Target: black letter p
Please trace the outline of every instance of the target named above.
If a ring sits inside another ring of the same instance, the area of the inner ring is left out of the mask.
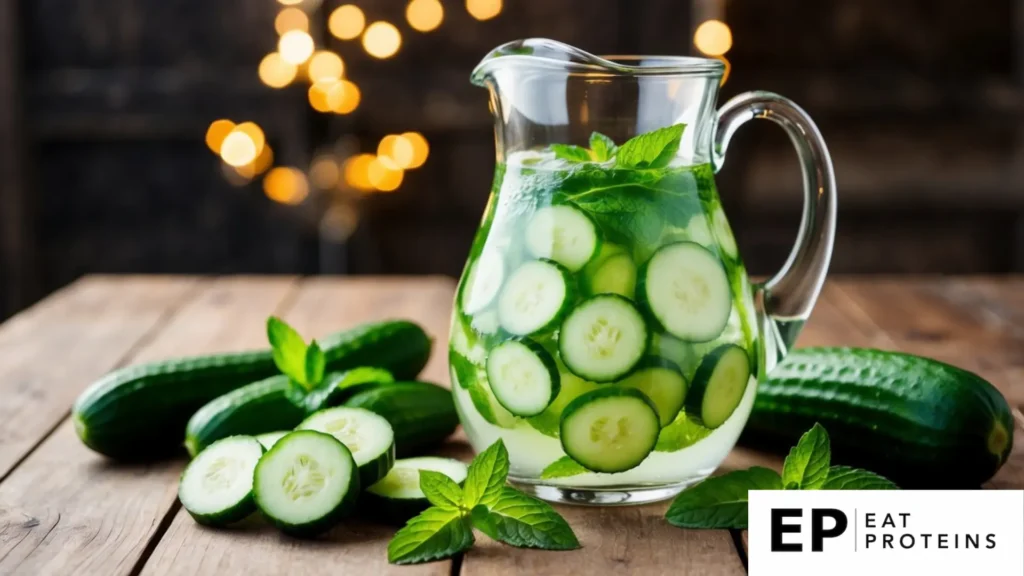
[[[844,533],[848,525],[848,521],[846,516],[842,511],[835,509],[812,509],[812,528],[811,532],[812,546],[812,551],[817,552],[823,551],[823,540],[826,538],[834,538],[839,536]],[[823,526],[825,517],[833,518],[835,525],[832,529],[825,530]]]

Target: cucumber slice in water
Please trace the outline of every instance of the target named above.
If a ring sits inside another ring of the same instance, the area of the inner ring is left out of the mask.
[[[378,414],[362,408],[338,407],[318,411],[298,425],[297,430],[310,430],[330,434],[345,445],[351,452],[359,471],[361,485],[369,486],[377,482],[389,471],[395,460],[394,432],[387,420]]]
[[[702,425],[710,429],[717,428],[726,422],[740,403],[744,395],[751,373],[750,359],[746,351],[742,348],[733,344],[725,344],[710,352],[702,361],[695,375],[691,389],[686,398],[686,412],[699,420]]]
[[[672,423],[683,406],[688,386],[687,382],[680,368],[672,362],[658,358],[646,358],[636,371],[619,383],[619,385],[636,389],[643,393],[650,399],[657,409],[661,427],[665,427]]]
[[[493,250],[484,250],[477,260],[472,264],[463,287],[461,299],[462,309],[465,314],[471,315],[483,310],[495,299],[503,282],[505,273],[505,264],[500,254]]]
[[[283,531],[298,536],[312,536],[328,530],[352,510],[359,493],[359,472],[350,450],[333,436],[312,430],[303,430],[289,433],[261,458],[255,468],[253,483],[256,504],[268,520]]]
[[[596,472],[615,473],[629,470],[637,466],[653,451],[661,428],[657,410],[649,398],[636,389],[608,386],[585,394],[572,401],[563,412],[560,434],[562,447],[567,455],[586,468]]]
[[[714,234],[719,246],[726,255],[734,259],[738,257],[738,248],[732,231],[722,207],[720,205],[715,208],[712,217],[712,223]]]
[[[654,318],[672,335],[683,340],[694,342],[710,341],[717,337],[727,325],[732,307],[732,293],[725,270],[719,258],[700,245],[690,242],[681,242],[661,247],[641,269],[637,293],[641,302]]]
[[[292,431],[276,431],[257,435],[255,438],[266,450],[270,450],[281,438]]]
[[[253,498],[253,472],[264,451],[262,445],[252,436],[232,436],[214,442],[195,457],[184,470],[180,481],[178,495],[183,507],[198,523],[213,526],[221,526],[242,520],[256,510]]]
[[[431,505],[420,488],[419,470],[429,470],[439,472],[446,475],[458,484],[463,484],[468,474],[467,465],[455,459],[435,457],[419,457],[396,460],[394,467],[384,478],[366,490],[363,496],[361,506],[365,515],[369,518],[382,520],[388,523],[402,524]]]
[[[556,363],[550,354],[540,345],[526,338],[505,342],[493,348],[488,356],[486,368],[490,387],[496,399],[512,414],[525,417],[537,415],[544,411],[558,395],[560,386],[560,378]]]
[[[580,270],[598,253],[600,241],[597,227],[592,219],[582,211],[571,205],[553,205],[544,207],[537,211],[527,226],[524,237],[527,248],[534,257],[554,260],[573,272]]]
[[[544,434],[555,438],[559,437],[559,431],[561,416],[565,408],[571,401],[588,392],[598,389],[601,385],[585,381],[564,368],[560,373],[560,390],[558,395],[555,399],[542,413],[527,420],[532,427]]]
[[[570,278],[565,268],[550,260],[538,260],[528,262],[519,267],[509,278],[499,297],[498,304],[498,315],[500,326],[511,335],[524,336],[554,328],[571,306],[572,294]]]
[[[637,268],[631,257],[624,253],[609,257],[597,267],[592,273],[587,276],[586,281],[588,292],[593,295],[605,293],[617,294],[630,299],[634,299],[637,274]]]
[[[641,360],[647,347],[649,334],[642,315],[630,301],[618,295],[602,294],[584,301],[572,311],[562,324],[559,334],[559,348],[561,359],[573,373],[588,381],[597,382],[613,382],[626,376]]]

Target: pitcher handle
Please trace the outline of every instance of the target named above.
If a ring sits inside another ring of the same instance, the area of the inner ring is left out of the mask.
[[[781,269],[767,281],[755,287],[755,302],[761,322],[761,333],[764,338],[766,371],[787,353],[795,342],[817,299],[825,279],[833,247],[836,223],[836,187],[832,162],[826,145],[818,129],[806,112],[790,100],[772,92],[752,91],[734,97],[719,109],[712,159],[716,173],[722,167],[729,142],[738,128],[751,119],[761,118],[773,121],[784,129],[797,150],[803,176],[804,202],[801,221],[795,245]]]

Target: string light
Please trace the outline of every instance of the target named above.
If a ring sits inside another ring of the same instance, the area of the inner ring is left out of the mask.
[[[407,132],[400,135],[411,143],[414,151],[412,161],[407,167],[409,169],[417,168],[423,165],[429,154],[429,145],[423,135],[417,132]]]
[[[353,112],[358,106],[361,100],[361,93],[357,85],[350,81],[346,80],[342,80],[339,84],[332,89],[331,96],[337,95],[338,99],[336,102],[331,97],[331,107],[332,111],[338,114],[347,114]]]
[[[288,6],[301,4],[304,0],[277,0],[280,4]]]
[[[243,166],[234,168],[235,173],[247,180],[247,181],[264,172],[272,166],[274,158],[273,149],[267,144],[256,158],[250,163]]]
[[[388,192],[396,190],[400,185],[403,179],[403,170],[399,168],[387,157],[376,157],[370,163],[367,169],[367,175],[370,182],[377,190],[384,192]]]
[[[291,30],[281,35],[278,45],[278,51],[284,61],[294,65],[298,65],[303,63],[310,58],[313,53],[315,46],[312,38],[307,32],[299,30]]]
[[[281,10],[275,19],[274,26],[278,34],[282,35],[291,30],[299,30],[307,33],[309,29],[309,20],[307,15],[300,8],[290,7]]]
[[[310,179],[317,188],[325,190],[332,189],[338,184],[340,176],[340,169],[338,165],[332,157],[324,155],[315,159],[311,165],[310,170]]]
[[[695,29],[693,42],[696,48],[703,53],[709,56],[720,56],[729,51],[732,45],[732,34],[728,25],[721,21],[712,19],[703,22]]]
[[[366,191],[373,190],[374,187],[369,178],[369,168],[376,158],[370,154],[360,154],[349,158],[344,163],[343,172],[346,183],[351,187],[360,190]]]
[[[401,135],[386,135],[380,142],[377,149],[378,157],[386,157],[398,168],[405,169],[411,166],[415,157],[415,150],[411,141],[407,138]]]
[[[225,163],[236,168],[246,165],[254,161],[258,154],[258,151],[255,143],[249,135],[244,132],[233,130],[224,139],[220,148],[220,156]]]
[[[330,15],[328,21],[328,27],[332,35],[341,40],[350,40],[356,38],[362,33],[365,26],[365,16],[362,10],[356,6],[352,5],[342,5],[334,10]]]
[[[310,81],[315,83],[320,82],[336,81],[340,79],[344,72],[344,63],[339,55],[330,51],[319,51],[313,55],[308,64],[308,74]]]
[[[495,17],[500,14],[502,7],[502,0],[466,0],[466,8],[470,15],[474,18],[481,21],[487,20]]]
[[[234,132],[240,132],[246,134],[252,142],[257,155],[261,154],[266,143],[265,135],[262,129],[252,121],[239,124],[234,128]]]
[[[284,61],[279,53],[274,52],[265,56],[261,61],[258,68],[258,74],[261,81],[268,86],[274,88],[282,88],[288,85],[295,79],[297,72],[297,68],[294,64]]]
[[[364,48],[368,54],[380,59],[385,59],[391,57],[399,50],[401,43],[401,35],[398,29],[391,23],[384,21],[379,21],[373,23],[368,26],[363,34],[362,42]]]
[[[410,26],[414,29],[421,32],[429,32],[436,29],[441,25],[444,15],[443,7],[439,0],[411,0],[407,6],[406,11],[406,18]]]
[[[267,197],[276,202],[292,205],[300,204],[308,195],[309,187],[305,175],[300,171],[291,167],[275,167],[264,177],[263,188]]]
[[[332,107],[329,100],[331,89],[339,82],[333,81],[326,82],[317,82],[311,85],[308,91],[308,100],[311,107],[317,111],[326,113],[332,111]]]
[[[231,120],[223,119],[219,119],[212,122],[208,128],[205,137],[205,141],[210,150],[217,154],[220,154],[222,144],[227,136],[234,130],[235,125]]]

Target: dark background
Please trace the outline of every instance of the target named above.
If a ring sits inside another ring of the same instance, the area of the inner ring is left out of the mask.
[[[273,19],[282,6],[271,0],[10,0],[0,3],[0,319],[85,273],[439,273],[458,276],[486,198],[493,167],[493,140],[485,93],[467,82],[470,69],[488,50],[505,41],[528,36],[552,37],[597,53],[693,53],[693,27],[709,16],[725,20],[733,29],[732,72],[720,100],[752,88],[777,91],[797,101],[816,119],[832,151],[839,185],[839,227],[833,273],[1007,273],[1024,271],[1024,0],[507,0],[499,17],[479,23],[468,15],[461,0],[446,0],[443,26],[428,35],[412,31],[404,19],[405,0],[355,0],[371,20],[386,19],[399,26],[404,42],[397,56],[381,62],[366,55],[357,41],[340,42],[323,33],[327,14],[341,2],[326,1],[311,14],[313,31],[342,56],[364,96],[360,107],[347,117],[312,112],[302,85],[275,91],[259,83],[255,65],[277,45]],[[258,181],[241,187],[230,184],[203,139],[208,123],[221,116],[262,125],[279,163],[307,168],[316,151],[340,139],[370,152],[385,133],[420,130],[431,144],[430,158],[393,193],[372,195],[361,202],[359,228],[344,244],[320,234],[324,202],[315,196],[299,207],[276,204],[263,195]],[[801,198],[796,157],[782,132],[766,122],[743,128],[717,181],[750,272],[770,274],[782,263],[795,236]]]

